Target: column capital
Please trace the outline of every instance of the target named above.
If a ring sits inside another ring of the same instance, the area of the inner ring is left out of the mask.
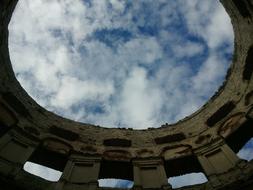
[[[77,153],[72,153],[69,158],[70,161],[75,162],[94,162],[92,163],[97,162],[101,162],[101,160],[102,158],[98,156],[89,156]]]
[[[164,163],[164,161],[162,157],[156,157],[152,158],[137,158],[132,160],[133,165],[163,165]]]

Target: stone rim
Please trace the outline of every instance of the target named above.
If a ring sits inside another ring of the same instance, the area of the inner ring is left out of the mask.
[[[196,156],[201,163],[203,169],[210,181],[204,186],[216,184],[215,189],[219,187],[219,183],[214,182],[214,176],[218,177],[222,182],[221,186],[227,186],[232,184],[239,179],[233,179],[231,183],[226,181],[218,172],[213,169],[207,169],[204,163],[211,162],[205,160],[212,153],[214,149],[220,150],[226,154],[231,156],[233,165],[229,171],[221,171],[222,175],[231,175],[237,178],[236,174],[232,173],[239,168],[247,170],[242,180],[248,180],[253,173],[253,164],[238,160],[225,143],[230,137],[247,123],[252,124],[253,116],[252,110],[253,98],[252,66],[253,32],[253,10],[249,5],[253,4],[251,0],[236,1],[222,0],[223,5],[230,16],[234,30],[235,36],[235,47],[232,65],[228,73],[227,79],[224,84],[216,94],[199,110],[183,120],[171,125],[155,129],[135,130],[129,129],[107,128],[80,123],[65,119],[50,112],[41,107],[25,92],[16,79],[11,66],[8,49],[8,24],[16,4],[18,0],[5,0],[0,3],[1,16],[0,14],[0,62],[1,66],[0,73],[0,123],[9,127],[8,132],[0,138],[0,144],[3,148],[5,142],[11,139],[20,142],[31,149],[41,147],[67,156],[74,154],[78,154],[88,157],[100,157],[94,160],[120,161],[130,163],[137,167],[143,165],[142,161],[152,160],[152,164],[160,164],[171,160],[175,160],[189,156]],[[10,159],[0,151],[0,158]],[[230,145],[236,143],[232,138]],[[136,187],[139,181],[135,179]],[[8,160],[12,163],[16,160]],[[242,5],[247,5],[246,9]],[[161,163],[157,159],[161,159]]]

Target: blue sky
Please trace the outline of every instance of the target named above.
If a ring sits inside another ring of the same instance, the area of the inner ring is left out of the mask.
[[[47,109],[65,117],[78,121],[100,125],[107,127],[128,127],[136,129],[141,129],[151,127],[158,127],[162,124],[175,122],[194,112],[204,104],[215,92],[222,83],[232,58],[234,37],[231,22],[226,12],[218,0],[136,0],[132,1],[118,0],[35,0],[20,0],[9,26],[10,32],[9,44],[11,58],[16,77],[28,93],[41,105]]]
[[[153,127],[158,127],[162,124],[175,122],[192,113],[204,104],[215,92],[222,83],[226,72],[231,60],[233,49],[233,36],[232,27],[228,16],[218,1],[182,0],[160,0],[156,1],[146,0],[131,1],[117,0],[97,0],[83,1],[79,0],[41,1],[23,0],[19,2],[10,25],[10,51],[14,70],[18,79],[30,95],[42,106],[62,116],[79,121],[110,127],[128,127],[138,129]]]

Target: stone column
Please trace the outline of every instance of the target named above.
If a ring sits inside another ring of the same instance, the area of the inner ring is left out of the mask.
[[[134,171],[134,189],[165,189],[163,190],[171,189],[169,183],[168,185],[168,180],[165,171],[163,161],[161,158],[154,158],[150,159],[137,159],[133,161]]]
[[[32,145],[33,143],[34,142],[30,142],[19,139],[17,139],[13,137],[8,134],[5,134],[0,140],[0,173],[1,173],[5,176],[14,177],[23,167],[25,163],[29,158],[34,150],[35,146],[36,145]]]
[[[195,152],[201,165],[211,184],[214,188],[216,188],[223,185],[227,183],[227,180],[232,180],[230,179],[225,179],[229,177],[225,175],[225,174],[234,169],[233,174],[235,176],[239,175],[240,171],[239,171],[237,166],[240,160],[235,153],[231,150],[229,146],[225,144],[224,143],[223,141],[219,141],[219,142],[209,145],[205,147],[202,147],[196,151]]]
[[[56,190],[74,190],[72,189],[79,190],[96,190],[98,186],[98,181],[100,166],[100,162],[101,158],[97,157],[87,157],[82,155],[78,155],[74,154],[75,155],[71,155],[69,160],[63,172],[63,174],[60,180],[56,186]]]

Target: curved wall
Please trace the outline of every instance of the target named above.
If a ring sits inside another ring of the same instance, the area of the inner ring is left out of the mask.
[[[253,136],[253,81],[253,0],[221,0],[231,18],[235,34],[235,49],[232,66],[228,72],[225,82],[216,94],[198,111],[189,117],[172,125],[164,125],[157,129],[138,130],[126,129],[112,129],[75,122],[58,116],[37,105],[22,88],[16,79],[12,69],[8,51],[8,25],[17,0],[1,0],[0,5],[0,119],[0,179],[3,189],[81,189],[100,189],[96,180],[106,178],[121,178],[135,181],[133,189],[172,189],[167,181],[168,177],[180,175],[192,172],[202,172],[208,177],[208,183],[184,188],[189,189],[252,189],[253,180],[253,163],[240,160],[235,153]],[[25,172],[22,168],[26,161],[30,161],[62,171],[63,175],[57,183],[48,182]]]

